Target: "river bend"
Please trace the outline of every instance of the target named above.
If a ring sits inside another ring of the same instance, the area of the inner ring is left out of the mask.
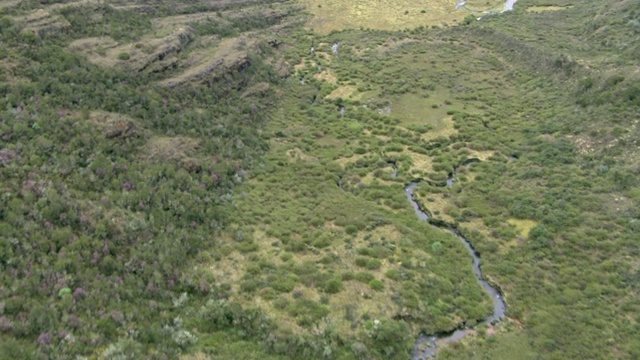
[[[441,229],[448,231],[457,237],[467,250],[473,262],[473,267],[477,283],[489,294],[493,301],[494,309],[492,314],[482,321],[483,324],[491,325],[499,321],[505,316],[506,304],[499,289],[486,281],[483,276],[480,267],[480,260],[479,255],[473,248],[467,239],[463,237],[457,229],[447,226],[443,227],[435,226]],[[412,360],[426,359],[435,356],[437,343],[449,343],[457,341],[463,338],[469,332],[473,330],[470,328],[464,328],[450,333],[426,335],[422,334],[416,339],[411,355]],[[414,196],[414,191],[419,182],[412,182],[404,189],[408,200],[411,204],[417,217],[422,221],[429,221],[429,215],[421,209]]]

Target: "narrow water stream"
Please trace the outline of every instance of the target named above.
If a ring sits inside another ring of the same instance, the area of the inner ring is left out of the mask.
[[[499,290],[484,280],[480,267],[480,260],[479,255],[473,248],[467,239],[462,236],[458,230],[452,227],[437,227],[450,232],[460,240],[467,250],[473,261],[473,267],[477,282],[491,297],[493,301],[494,309],[493,313],[481,322],[484,324],[490,325],[500,320],[504,317],[506,309],[506,305]],[[415,360],[431,358],[436,355],[436,345],[438,342],[443,343],[449,343],[457,341],[464,337],[472,328],[466,328],[457,330],[451,333],[437,334],[429,335],[421,334],[415,342],[411,355],[411,359]],[[413,181],[405,189],[405,193],[414,210],[415,214],[421,221],[429,221],[429,215],[421,209],[414,196],[414,191],[418,183]]]
[[[491,285],[484,278],[481,271],[479,254],[474,249],[467,239],[463,237],[457,229],[452,227],[446,226],[445,227],[437,226],[432,223],[432,226],[448,231],[457,237],[467,250],[473,261],[473,267],[477,283],[489,294],[492,299],[494,307],[494,312],[480,323],[490,325],[494,324],[504,318],[506,310],[506,305],[498,288]],[[458,341],[463,338],[466,334],[474,330],[471,328],[465,328],[456,330],[452,332],[427,335],[422,333],[416,340],[412,349],[411,356],[411,360],[421,360],[431,358],[436,355],[437,347],[438,343],[444,344]],[[418,219],[422,221],[429,221],[429,215],[421,209],[414,196],[414,191],[419,182],[411,182],[405,189],[405,193],[409,202],[410,202]],[[474,14],[495,14],[496,12],[489,10],[479,11],[466,8],[466,0],[457,0],[456,9],[462,10]],[[455,177],[457,169],[448,174],[445,186],[453,186],[455,183]],[[511,11],[517,0],[505,0],[502,12]],[[391,177],[396,178],[398,173],[395,161],[387,161],[394,169]],[[461,165],[467,167],[472,163],[478,161],[478,159],[470,159]],[[339,184],[340,188],[342,184],[341,179]]]

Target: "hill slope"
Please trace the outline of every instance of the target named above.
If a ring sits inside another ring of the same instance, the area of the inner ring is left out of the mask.
[[[511,12],[477,18],[435,2],[424,5],[424,14],[411,3],[354,2],[355,12],[341,12],[338,2],[243,1],[183,2],[40,2],[23,0],[0,2],[0,358],[341,358],[408,358],[418,333],[435,334],[471,326],[474,330],[457,342],[437,344],[437,358],[636,358],[640,356],[639,325],[640,156],[638,122],[640,118],[639,55],[640,8],[634,1],[519,1]],[[502,291],[507,305],[506,319],[492,325],[477,325],[491,313],[492,301],[476,282],[467,249],[450,233],[417,220],[403,187],[416,180],[416,199],[431,215],[432,224],[457,228],[480,254],[483,276]],[[383,22],[369,19],[387,5],[396,9]],[[466,9],[500,5],[467,2]]]

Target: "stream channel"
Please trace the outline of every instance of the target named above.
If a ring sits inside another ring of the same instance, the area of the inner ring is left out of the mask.
[[[422,221],[428,221],[432,226],[449,232],[458,238],[467,250],[472,260],[474,273],[476,277],[476,281],[489,295],[493,301],[494,309],[492,314],[480,322],[481,324],[492,325],[500,321],[505,316],[506,308],[506,304],[500,290],[485,280],[480,269],[480,258],[478,253],[474,249],[468,240],[462,236],[459,230],[452,226],[432,222],[428,213],[417,202],[414,195],[414,190],[420,181],[413,181],[405,187],[405,194],[408,200],[411,204],[418,219]],[[461,340],[465,335],[473,330],[470,326],[450,332],[437,333],[429,335],[425,334],[420,334],[414,343],[411,353],[411,360],[420,360],[432,358],[436,355],[437,347],[438,343],[443,344],[452,343]],[[482,11],[476,11],[465,8],[466,0],[457,0],[456,9],[474,13],[494,14],[490,10]],[[435,186],[454,186],[457,169],[448,174],[445,184]],[[506,0],[502,12],[513,10],[513,7],[517,0]],[[397,177],[398,171],[394,161],[387,161],[394,169],[392,175],[393,179]],[[466,167],[480,160],[476,159],[470,159],[461,165]],[[342,176],[337,184],[342,189]]]
[[[473,262],[473,268],[476,278],[477,283],[489,294],[492,299],[494,307],[493,313],[481,322],[482,324],[491,325],[501,320],[505,315],[506,305],[499,289],[486,281],[483,277],[480,267],[480,259],[479,255],[473,248],[467,239],[463,237],[457,229],[449,225],[440,226],[430,222],[433,226],[451,233],[458,238],[467,250]],[[411,354],[411,360],[419,360],[431,358],[435,356],[437,343],[443,344],[455,342],[461,339],[468,333],[474,329],[471,328],[463,328],[451,332],[428,335],[422,334],[415,341]],[[405,187],[405,194],[408,200],[411,204],[418,219],[422,221],[429,221],[430,218],[428,213],[420,207],[415,198],[414,191],[420,181],[414,181]],[[454,177],[457,171],[453,171],[449,175],[445,185],[450,186],[454,185]],[[461,165],[467,167],[472,163],[478,161],[478,159],[471,159]],[[394,167],[394,171],[392,175],[395,179],[398,171],[394,163],[389,163]]]
[[[428,221],[435,227],[442,229],[451,233],[458,238],[467,250],[473,261],[473,267],[477,283],[491,296],[494,307],[493,313],[481,322],[482,324],[491,325],[501,320],[505,315],[506,305],[499,289],[486,281],[483,276],[480,267],[480,259],[479,255],[473,248],[469,241],[461,235],[457,229],[451,226],[439,226],[430,221],[428,213],[420,207],[414,196],[414,190],[420,181],[414,181],[405,187],[405,194],[408,200],[411,204],[418,219],[422,221]],[[436,352],[437,343],[445,344],[455,342],[461,339],[468,333],[474,329],[471,328],[463,328],[452,332],[432,334],[432,335],[421,334],[414,343],[411,353],[411,360],[419,360],[431,358],[435,356]],[[492,14],[491,10],[481,11],[476,11],[465,8],[466,0],[457,0],[456,9],[463,10],[472,13],[477,13]],[[517,0],[506,0],[502,12],[513,10],[513,7]],[[453,186],[455,182],[455,176],[456,172],[455,170],[449,174],[446,182],[446,186]],[[395,179],[398,171],[393,163],[394,171],[392,175]],[[467,166],[478,159],[475,159],[462,165]]]

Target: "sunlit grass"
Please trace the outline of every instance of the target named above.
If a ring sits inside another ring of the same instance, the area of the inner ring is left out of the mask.
[[[537,222],[532,220],[511,218],[507,220],[507,222],[515,227],[518,232],[523,238],[527,238],[529,235],[530,230],[537,225]]]
[[[551,11],[558,11],[565,10],[573,8],[573,6],[556,6],[551,5],[547,6],[530,6],[526,8],[526,12],[538,13],[542,12]]]
[[[357,1],[323,0],[317,1],[303,0],[301,1],[314,16],[308,21],[307,26],[322,34],[326,34],[333,30],[338,30],[350,28],[364,28],[390,30],[402,30],[406,28],[454,25],[461,21],[469,13],[455,9],[456,2],[452,0],[431,0],[425,1],[403,0],[385,0],[379,1],[363,0]],[[466,5],[471,9],[487,10],[501,7],[503,2],[492,0],[488,5],[486,1],[476,0],[469,0]]]

